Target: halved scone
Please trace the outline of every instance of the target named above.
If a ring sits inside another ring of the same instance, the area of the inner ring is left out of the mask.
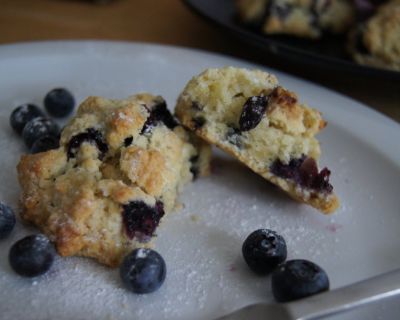
[[[317,163],[320,153],[319,141],[314,137],[326,124],[319,112],[300,103],[295,93],[291,92],[280,86],[276,77],[265,72],[231,67],[217,69],[209,69],[190,80],[179,97],[175,111],[182,124],[210,143],[219,147],[237,158],[259,175],[278,186],[296,200],[306,203],[325,213],[333,212],[338,206],[339,202],[329,181],[330,171],[326,168],[319,170]]]

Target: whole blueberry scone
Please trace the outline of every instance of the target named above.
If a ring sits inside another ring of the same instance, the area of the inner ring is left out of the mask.
[[[111,100],[98,97],[89,97],[80,106],[76,115],[63,130],[60,141],[60,148],[41,153],[22,156],[17,168],[21,187],[22,219],[36,225],[55,242],[58,252],[63,256],[77,255],[91,257],[109,266],[117,266],[125,255],[135,248],[148,245],[162,217],[174,209],[178,191],[195,176],[207,173],[210,154],[210,148],[195,137],[191,137],[169,112],[162,97],[148,94],[138,94],[126,100]]]
[[[400,0],[391,0],[385,4],[381,5],[375,14],[356,28],[350,35],[349,40],[349,48],[352,55],[357,63],[396,70],[400,70]]]
[[[210,143],[216,145],[237,158],[258,174],[281,188],[296,200],[309,204],[325,213],[333,212],[338,206],[339,202],[329,181],[330,171],[326,168],[319,171],[316,162],[320,154],[320,146],[314,135],[326,125],[319,112],[299,103],[296,95],[280,86],[275,76],[261,71],[228,67],[219,69],[208,69],[191,80],[177,99],[176,114],[182,124]]]
[[[236,0],[236,4],[238,11],[240,20],[245,23],[256,26],[261,26],[263,32],[267,34],[285,34],[308,38],[319,38],[324,32],[335,33],[342,33],[348,30],[349,26],[353,23],[355,16],[355,11],[353,2],[349,0]]]

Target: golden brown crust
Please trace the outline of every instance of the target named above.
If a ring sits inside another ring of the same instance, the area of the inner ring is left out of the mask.
[[[132,183],[135,183],[147,192],[156,196],[160,196],[165,183],[166,183],[162,173],[166,171],[164,157],[158,150],[147,150],[143,148],[133,146],[124,149],[121,155],[120,164],[121,170],[125,173]]]

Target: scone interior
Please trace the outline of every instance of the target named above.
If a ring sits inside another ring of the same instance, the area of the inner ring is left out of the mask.
[[[261,71],[229,67],[218,69],[208,69],[191,80],[177,99],[176,114],[183,124],[202,138],[236,157],[254,171],[281,188],[298,201],[307,203],[325,213],[333,212],[338,206],[338,200],[329,181],[330,171],[326,168],[318,170],[317,161],[320,155],[320,146],[315,136],[326,124],[319,112],[299,103],[297,95],[280,86],[275,76]]]
[[[124,100],[113,100],[97,97],[89,97],[80,106],[76,115],[64,129],[61,136],[59,149],[31,155],[23,155],[18,166],[19,179],[22,189],[22,219],[36,225],[54,241],[61,256],[79,255],[92,257],[109,266],[117,266],[125,255],[134,248],[148,246],[163,216],[174,209],[178,193],[183,185],[199,175],[207,174],[210,154],[210,148],[198,138],[190,135],[175,119],[169,112],[162,97],[148,94],[139,94]]]

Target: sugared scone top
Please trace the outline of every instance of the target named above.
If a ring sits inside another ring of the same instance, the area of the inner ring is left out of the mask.
[[[358,26],[350,35],[350,42],[349,46],[355,60],[359,63],[378,67],[391,69],[400,71],[400,0],[392,0],[380,6],[375,14],[366,21]]]
[[[207,173],[210,149],[196,138],[190,136],[169,112],[164,101],[161,97],[148,94],[139,94],[124,100],[113,100],[97,97],[89,97],[80,106],[76,115],[63,130],[60,141],[60,148],[41,153],[22,156],[18,168],[19,179],[22,189],[22,218],[35,224],[54,241],[60,254],[64,256],[79,255],[93,257],[108,265],[116,266],[127,253],[134,248],[145,245],[154,235],[157,227],[163,215],[174,209],[178,192],[182,186],[196,176]]]
[[[329,181],[329,169],[318,170],[317,163],[320,153],[319,143],[314,135],[327,125],[319,112],[300,103],[296,94],[280,86],[276,77],[265,72],[231,67],[217,69],[208,69],[191,80],[178,98],[176,109],[176,115],[185,126],[207,141],[218,146],[239,159],[254,171],[283,189],[296,199],[309,204],[326,213],[334,211],[338,206],[338,200]]]
[[[320,38],[325,32],[334,33],[343,33],[352,25],[355,19],[355,7],[352,1],[346,0],[235,0],[240,20],[246,24],[261,28],[264,33],[269,34],[285,34],[308,38]]]

